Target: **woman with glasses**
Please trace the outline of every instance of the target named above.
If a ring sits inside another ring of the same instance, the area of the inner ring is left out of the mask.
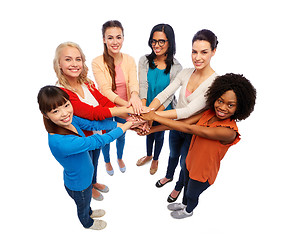
[[[174,32],[171,26],[167,24],[159,24],[154,26],[150,34],[148,45],[152,50],[151,54],[142,56],[139,61],[138,72],[140,91],[140,97],[144,106],[149,106],[155,97],[169,85],[175,78],[182,68],[181,64],[174,58],[176,50],[175,37]],[[150,169],[150,174],[155,174],[158,168],[158,160],[164,141],[164,131],[149,134],[146,138],[146,147],[147,155],[139,159],[136,164],[140,166],[153,159]],[[172,110],[172,102],[174,99],[174,94],[171,94],[165,102],[159,106],[158,110],[162,111],[164,110]],[[154,121],[153,126],[159,125]],[[154,153],[153,150],[153,144],[154,146]]]
[[[195,68],[189,68],[183,69],[172,83],[153,100],[149,107],[152,108],[157,109],[156,113],[161,116],[172,119],[185,119],[203,110],[206,106],[205,94],[210,86],[218,75],[216,73],[210,66],[211,59],[214,55],[216,51],[218,42],[216,36],[211,30],[203,29],[195,34],[192,40],[192,61]],[[156,186],[161,187],[173,180],[174,173],[180,157],[180,164],[184,170],[185,161],[188,151],[192,135],[174,130],[171,130],[169,134],[169,140],[170,152],[167,170],[165,177],[157,181]],[[175,109],[164,111],[159,111],[160,106],[166,102],[176,91],[181,86],[178,102]],[[181,169],[179,177],[174,190],[172,192],[168,197],[168,202],[174,202],[178,197],[184,185],[184,174]],[[164,125],[161,125],[152,127],[149,133],[165,130]]]
[[[118,106],[132,106],[135,114],[140,114],[142,110],[142,103],[139,97],[139,86],[137,78],[137,71],[134,59],[130,56],[121,52],[124,39],[124,30],[122,24],[116,20],[112,20],[103,24],[102,31],[104,47],[104,51],[103,55],[96,57],[92,62],[92,68],[95,79],[102,94]],[[122,159],[125,142],[125,134],[124,134],[116,140],[117,156],[118,164],[121,172],[126,172],[126,167]],[[106,170],[109,175],[113,175],[114,171],[110,162],[110,146],[106,145],[102,150],[106,164]],[[123,124],[126,120],[118,117],[114,117],[114,120]]]

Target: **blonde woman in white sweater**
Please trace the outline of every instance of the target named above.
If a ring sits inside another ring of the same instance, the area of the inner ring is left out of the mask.
[[[155,111],[158,115],[172,119],[185,119],[203,110],[206,106],[205,94],[209,87],[218,75],[216,73],[210,66],[211,59],[215,54],[218,42],[215,34],[209,30],[203,29],[195,34],[192,41],[192,61],[194,65],[194,68],[183,69],[177,76],[173,82],[153,100],[149,107],[156,109],[168,99],[171,95],[175,93],[178,88],[181,87],[178,102],[175,109],[164,111]],[[185,159],[187,155],[192,135],[172,130],[171,129],[169,136],[169,141],[170,153],[166,176],[163,178],[157,181],[156,186],[161,187],[167,183],[172,181],[176,166],[178,165],[179,157],[181,166],[185,165]],[[184,174],[181,170],[179,179],[176,184],[175,188],[168,197],[168,202],[175,202],[180,193],[184,184]],[[161,125],[153,127],[150,131],[150,133],[163,130],[165,127]]]

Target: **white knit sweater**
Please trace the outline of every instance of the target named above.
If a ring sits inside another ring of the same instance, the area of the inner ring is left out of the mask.
[[[187,118],[197,113],[206,107],[206,103],[205,94],[208,89],[218,75],[217,73],[214,73],[202,83],[200,85],[192,94],[187,97],[185,95],[186,87],[191,76],[195,69],[196,68],[188,68],[184,69],[178,74],[173,82],[159,94],[156,97],[160,102],[162,104],[168,99],[170,95],[174,94],[179,87],[181,87],[178,102],[176,106],[177,119],[182,119]]]

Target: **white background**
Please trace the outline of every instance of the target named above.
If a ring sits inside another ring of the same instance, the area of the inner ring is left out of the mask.
[[[79,1],[15,1],[11,0],[1,4],[0,13],[1,35],[1,118],[1,165],[0,172],[1,194],[0,203],[1,224],[0,231],[1,239],[62,239],[135,239],[182,239],[274,239],[291,239],[291,165],[291,106],[291,6],[288,1],[183,1],[91,1],[87,0]],[[56,46],[65,41],[77,42],[86,54],[89,77],[94,80],[91,70],[91,60],[103,52],[101,27],[104,22],[116,18],[121,21],[125,30],[125,39],[122,51],[133,56],[138,63],[139,57],[150,52],[147,42],[152,27],[159,23],[168,23],[174,28],[177,44],[177,58],[184,67],[192,67],[191,56],[191,39],[195,33],[203,28],[211,29],[218,36],[219,46],[210,66],[219,74],[230,72],[244,74],[256,87],[258,95],[255,111],[248,119],[238,124],[243,141],[230,149],[223,161],[217,180],[201,197],[192,217],[182,220],[172,219],[167,208],[166,198],[173,188],[174,182],[160,189],[154,187],[155,182],[165,174],[168,156],[168,132],[165,136],[165,142],[160,158],[159,170],[153,177],[149,173],[150,164],[137,168],[136,161],[145,154],[145,138],[137,136],[132,132],[127,133],[124,155],[127,171],[123,175],[118,169],[115,157],[115,145],[112,144],[112,163],[116,174],[112,177],[106,174],[102,155],[99,162],[98,181],[107,184],[110,189],[102,202],[92,201],[92,208],[103,208],[108,212],[103,219],[109,224],[105,230],[95,231],[83,229],[77,218],[75,206],[63,187],[62,169],[49,151],[46,134],[36,100],[37,93],[41,86],[55,83],[56,79],[52,63]]]

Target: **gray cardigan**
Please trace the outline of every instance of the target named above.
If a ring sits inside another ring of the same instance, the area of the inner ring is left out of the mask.
[[[144,56],[143,56],[140,58],[138,66],[138,70],[139,88],[139,93],[140,99],[147,99],[148,85],[147,75],[149,67],[149,64],[145,54]],[[180,63],[174,58],[174,63],[171,67],[170,74],[170,83],[174,80],[177,75],[182,69],[182,67]],[[165,108],[172,102],[174,94],[172,94],[172,95],[168,97],[168,99],[163,102],[163,105]]]

